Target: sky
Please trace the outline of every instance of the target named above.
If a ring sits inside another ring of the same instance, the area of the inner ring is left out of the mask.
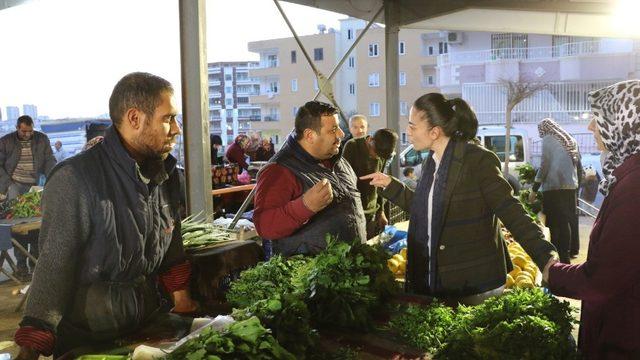
[[[178,0],[35,0],[27,4],[0,10],[0,108],[6,120],[6,106],[18,106],[22,110],[22,104],[35,104],[38,108],[38,114],[52,118],[97,116],[108,112],[108,98],[115,83],[125,74],[135,71],[147,71],[163,77],[172,83],[180,95],[180,66]],[[207,0],[207,62],[250,60],[258,60],[258,54],[247,52],[247,42],[293,36],[272,0]],[[280,2],[299,36],[317,33],[317,24],[338,28],[339,20],[347,16],[308,7]]]

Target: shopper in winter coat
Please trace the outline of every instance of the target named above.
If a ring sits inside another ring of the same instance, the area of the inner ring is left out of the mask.
[[[476,116],[465,101],[459,98],[448,100],[437,92],[420,96],[411,108],[407,133],[416,151],[432,150],[422,166],[422,174],[415,191],[408,188],[399,180],[378,172],[361,178],[371,180],[371,185],[384,188],[382,195],[410,213],[408,240],[407,290],[416,293],[439,297],[450,303],[477,304],[488,298],[502,293],[508,272],[512,265],[507,257],[498,219],[508,228],[541,269],[556,255],[553,245],[546,241],[541,230],[526,214],[522,206],[514,196],[512,189],[500,170],[500,162],[495,153],[468,141],[476,137],[478,124]]]
[[[640,228],[637,223],[640,210],[640,80],[633,80],[618,83],[589,94],[593,115],[593,119],[589,126],[601,150],[608,150],[603,166],[604,178],[600,184],[600,189],[605,198],[591,233],[588,256],[585,263],[572,265],[555,263],[543,272],[543,279],[548,280],[549,287],[554,294],[582,300],[580,325],[579,348],[586,359],[640,359]]]

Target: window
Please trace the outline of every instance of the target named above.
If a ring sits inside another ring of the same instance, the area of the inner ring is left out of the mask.
[[[375,57],[379,56],[379,45],[376,43],[371,43],[373,44],[369,44],[369,48],[368,55],[370,57]]]
[[[297,79],[292,79],[291,82],[291,91],[293,92],[297,92],[298,90],[298,83]]]
[[[593,53],[597,53],[599,49],[599,43],[597,39],[593,37],[562,36],[559,35],[552,35],[552,57],[557,57],[577,55],[582,52]]]
[[[249,98],[247,97],[238,97],[237,100],[238,104],[248,104],[249,102]]]
[[[448,43],[446,42],[439,42],[439,53],[440,55],[449,53],[448,52]]]
[[[276,134],[272,137],[274,138],[274,142],[275,144],[279,144],[279,135]]]
[[[323,48],[315,48],[314,51],[314,60],[317,61],[322,61],[323,59]]]
[[[399,85],[401,86],[405,86],[406,84],[406,72],[400,72],[399,75]]]
[[[295,107],[295,105],[292,109],[292,114],[295,119],[296,116],[298,111],[298,107]]]
[[[399,55],[405,55],[406,53],[406,46],[404,41],[400,41],[399,44]]]
[[[502,163],[505,161],[505,135],[499,135],[497,136],[485,136],[484,141],[484,146],[488,149],[496,153]],[[522,136],[516,135],[511,135],[510,138],[510,161],[517,161],[519,162],[524,161],[524,157],[523,140]]]
[[[297,54],[295,50],[292,50],[291,53],[291,63],[293,64],[297,62]]]
[[[269,92],[274,93],[278,93],[279,88],[279,84],[276,80],[276,82],[271,82],[269,85],[268,93]]]
[[[370,74],[368,79],[369,79],[368,83],[369,87],[379,87],[380,85],[380,78],[379,73],[372,73]]]
[[[267,67],[276,67],[278,66],[278,62],[277,55],[268,55],[267,58]]]
[[[315,91],[318,91],[319,90],[318,81],[317,79],[314,79],[313,86]]]
[[[408,112],[408,109],[407,102],[401,101],[400,104],[400,115],[402,116],[406,116]]]
[[[427,77],[427,81],[426,81],[428,85],[433,85],[434,83],[434,79],[432,75],[428,75]]]
[[[225,100],[225,102],[226,106],[228,107],[233,106],[233,99],[229,99],[231,98]]]
[[[406,145],[407,143],[407,134],[404,132],[402,132],[401,135],[401,141],[402,145]]]
[[[228,86],[229,87],[225,87],[225,93],[229,94],[233,93],[232,87]]]
[[[353,29],[348,29],[347,32],[347,39],[349,40],[353,39]]]
[[[226,75],[225,76],[225,81],[232,81],[232,75],[228,74]]]
[[[355,85],[354,83],[350,83],[349,86],[349,94],[354,95],[355,95]]]
[[[348,67],[353,68],[355,67],[355,58],[352,56],[351,55],[348,59]]]
[[[492,52],[491,54],[493,59],[523,59],[528,57],[527,50],[527,46],[528,38],[527,34],[503,33],[491,34],[491,45]]]
[[[434,55],[434,48],[433,46],[429,46],[428,49],[428,55]]]
[[[380,103],[376,102],[371,102],[369,108],[369,115],[375,117],[380,116]]]

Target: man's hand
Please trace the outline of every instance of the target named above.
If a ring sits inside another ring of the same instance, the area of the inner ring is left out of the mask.
[[[333,200],[333,194],[331,185],[329,181],[325,178],[318,182],[311,188],[306,191],[303,195],[303,202],[306,207],[310,210],[316,213],[320,211],[329,205]]]
[[[183,314],[188,314],[196,312],[198,308],[198,303],[192,299],[188,291],[186,290],[181,290],[171,293],[174,301],[174,307],[171,311],[172,313]]]
[[[369,184],[375,187],[384,188],[388,186],[391,182],[391,177],[387,175],[380,172],[376,172],[371,174],[360,177],[360,180],[371,180]]]
[[[39,352],[34,349],[27,347],[20,347],[20,351],[16,358],[14,359],[19,360],[37,360],[40,356]]]
[[[378,224],[380,229],[383,230],[384,230],[385,226],[389,224],[388,219],[387,219],[385,214],[384,211],[380,211],[378,214]]]

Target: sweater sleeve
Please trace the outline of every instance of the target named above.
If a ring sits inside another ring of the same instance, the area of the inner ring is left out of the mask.
[[[494,153],[486,151],[481,156],[473,173],[477,174],[480,188],[484,198],[488,205],[512,234],[515,240],[519,242],[534,261],[539,268],[543,269],[549,260],[556,252],[555,247],[545,239],[541,229],[526,213],[519,201],[513,195],[513,190],[502,174],[498,157]]]
[[[302,188],[294,174],[289,170],[277,164],[271,164],[261,171],[256,188],[254,218],[257,231],[264,239],[276,240],[290,235],[305,224],[315,213],[304,206],[302,195]]]
[[[43,217],[39,241],[40,254],[32,281],[21,327],[30,327],[54,332],[63,315],[72,303],[79,254],[87,240],[90,232],[90,202],[89,193],[85,183],[71,166],[67,165],[60,168],[50,178],[45,187],[42,201]],[[20,345],[20,337],[15,339]]]
[[[598,241],[591,243],[589,249],[589,257],[585,263],[572,265],[559,263],[554,264],[549,271],[549,287],[554,294],[571,298],[594,302],[602,302],[612,297],[625,296],[624,291],[632,288],[635,281],[640,278],[640,266],[638,266],[638,239],[640,239],[640,228],[637,224],[638,205],[640,201],[640,196],[625,192],[624,198],[619,198],[621,203],[610,206],[604,222],[600,225],[602,229],[597,233]]]

